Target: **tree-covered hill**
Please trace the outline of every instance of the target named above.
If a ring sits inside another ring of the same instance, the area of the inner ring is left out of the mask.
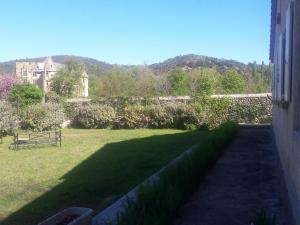
[[[190,54],[188,55],[176,56],[176,57],[168,59],[160,63],[156,63],[149,66],[152,70],[158,73],[163,72],[167,72],[176,68],[180,68],[188,70],[199,68],[215,68],[220,72],[222,72],[229,69],[233,69],[239,72],[245,72],[252,69],[252,64],[250,63],[247,65],[243,63],[233,60],[223,59],[205,56],[199,55]]]
[[[253,63],[245,64],[234,60],[222,59],[211,57],[191,54],[187,55],[178,56],[171,58],[159,63],[152,64],[148,66],[150,70],[157,74],[161,73],[165,73],[170,71],[176,68],[180,68],[186,70],[201,68],[216,68],[220,72],[224,72],[225,70],[232,69],[242,73],[248,72],[253,70],[253,67],[259,67],[262,65],[257,65]],[[123,65],[111,64],[91,58],[85,57],[76,56],[68,55],[57,55],[52,57],[55,62],[63,64],[70,60],[80,61],[84,64],[86,68],[88,73],[93,74],[99,76],[107,74],[108,71],[112,69],[127,69],[131,67],[137,67],[132,65]],[[15,74],[15,61],[42,61],[47,57],[38,57],[40,58],[19,59],[0,63],[0,74]]]
[[[87,70],[87,72],[93,74],[102,75],[106,73],[108,69],[109,70],[115,67],[120,67],[119,65],[115,65],[103,62],[92,58],[76,56],[68,55],[59,55],[55,56],[52,56],[53,61],[57,63],[65,64],[67,61],[72,60],[78,61],[82,62],[85,66]],[[31,61],[31,62],[35,61],[40,62],[44,61],[46,57],[38,57],[40,58],[36,58],[18,59],[0,63],[0,75],[3,74],[14,74],[15,72],[15,63],[18,61]]]

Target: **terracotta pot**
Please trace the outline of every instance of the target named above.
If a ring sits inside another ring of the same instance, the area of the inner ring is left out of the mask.
[[[70,208],[68,208],[60,212],[40,223],[37,225],[91,225],[92,220],[92,216],[93,210],[88,208],[74,207]]]

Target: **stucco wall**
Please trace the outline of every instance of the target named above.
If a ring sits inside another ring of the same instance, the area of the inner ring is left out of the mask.
[[[277,146],[285,176],[287,188],[288,188],[290,200],[293,210],[293,214],[297,225],[300,225],[300,150],[300,129],[298,121],[299,119],[299,112],[300,103],[299,105],[300,83],[300,13],[300,1],[294,1],[295,12],[293,42],[293,58],[292,89],[292,100],[287,104],[276,103],[273,107],[273,125]],[[288,6],[289,0],[278,1],[278,12],[281,11],[281,25],[277,25],[275,49],[275,55],[277,54],[278,40],[279,33],[285,29],[284,24],[285,13]]]

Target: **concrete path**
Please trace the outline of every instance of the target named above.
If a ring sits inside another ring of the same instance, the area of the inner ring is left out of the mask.
[[[264,208],[269,213],[277,216],[277,222],[280,224],[288,224],[286,213],[285,200],[285,192],[283,185],[280,167],[274,142],[270,126],[242,126],[234,141],[228,147],[224,154],[216,164],[207,177],[204,179],[196,192],[179,213],[174,225],[250,225],[257,212]]]

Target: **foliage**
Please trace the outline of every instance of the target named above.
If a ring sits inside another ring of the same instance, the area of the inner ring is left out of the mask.
[[[229,117],[241,123],[270,123],[272,119],[272,104],[270,99],[268,103],[263,99],[257,99],[254,104],[249,101],[233,101],[230,103],[229,112]]]
[[[45,99],[46,103],[51,103],[62,104],[64,103],[64,99],[56,93],[52,91],[50,91],[45,94]]]
[[[194,106],[197,112],[198,112],[203,124],[204,124],[210,129],[215,128],[222,124],[223,123],[228,120],[233,120],[233,118],[230,118],[229,113],[230,106],[230,102],[229,98],[218,98],[202,97],[198,102],[194,104]]]
[[[18,123],[17,118],[15,114],[14,109],[7,103],[1,102],[0,100],[0,135],[10,134],[14,133],[17,129],[18,127]]]
[[[198,89],[197,94],[201,96],[209,96],[215,93],[217,88],[217,71],[214,69],[203,69],[201,75],[198,86]]]
[[[251,124],[256,123],[260,124],[263,123],[270,123],[272,119],[272,105],[271,100],[264,98],[256,98],[253,100],[248,99],[240,100],[235,100],[230,98],[222,97],[217,98],[205,97],[201,97],[194,105],[194,106],[201,119],[202,124],[205,124],[209,129],[214,128],[218,126],[227,120],[232,120],[241,123],[247,123]]]
[[[176,69],[176,70],[171,71],[168,77],[168,80],[170,84],[172,92],[175,95],[183,95],[187,94],[187,79],[188,79],[187,75],[184,71],[180,69]]]
[[[24,84],[18,84],[13,87],[10,91],[9,96],[9,100],[13,106],[23,108],[31,105],[36,104],[41,102],[43,97],[43,93],[41,89],[32,84],[26,83]]]
[[[168,128],[172,122],[171,118],[167,115],[164,109],[159,105],[151,105],[147,106],[139,105],[126,106],[123,115],[116,119],[114,123],[114,127],[117,128],[132,128],[130,129],[139,128]]]
[[[64,120],[64,114],[62,106],[58,104],[48,103],[46,104],[38,104],[30,106],[24,110],[21,114],[20,120],[20,125],[22,129],[30,130],[39,131],[51,130],[56,128],[60,128],[60,127]]]
[[[199,120],[194,109],[186,105],[182,104],[170,104],[166,105],[144,105],[146,106],[138,105],[126,106],[123,115],[117,118],[114,123],[114,127],[117,128],[171,128],[184,129],[191,128],[193,124],[195,127],[199,126]]]
[[[237,70],[233,69],[229,70],[218,70],[217,67],[207,67],[204,65],[200,68],[196,68],[189,70],[176,69],[170,71],[153,73],[149,68],[145,66],[124,68],[115,68],[108,71],[103,75],[99,77],[92,74],[89,75],[90,93],[92,99],[96,99],[100,97],[144,97],[189,95],[192,96],[208,96],[212,94],[231,93],[253,93],[270,92],[271,82],[271,68],[264,65],[253,72]]]
[[[205,176],[207,171],[222,153],[222,151],[225,146],[233,137],[237,131],[238,127],[236,123],[227,122],[211,132],[197,148],[193,150],[191,154],[185,156],[176,163],[168,167],[162,171],[158,180],[153,182],[149,182],[139,187],[136,199],[129,199],[125,211],[122,212],[118,218],[117,225],[150,225],[154,224],[159,225],[171,224],[173,219],[177,212],[185,201],[197,187],[201,179]]]
[[[17,82],[15,77],[11,75],[3,75],[1,76],[0,77],[0,100],[7,100],[10,89],[14,86]]]
[[[106,128],[112,126],[113,121],[115,117],[115,112],[113,108],[109,106],[103,105],[87,104],[89,105],[82,105],[78,107],[76,111],[77,111],[73,122],[76,127],[85,128]]]
[[[172,122],[171,127],[172,127],[180,129],[189,129],[194,127],[195,128],[199,127],[201,123],[200,119],[201,119],[194,108],[190,105],[184,104],[166,104],[165,107],[166,113],[172,118]]]
[[[51,85],[50,83],[51,90],[55,92],[57,94],[62,97],[75,97],[79,94],[75,92],[77,92],[82,88],[82,84],[81,79],[82,75],[84,72],[84,65],[78,61],[68,61],[65,67],[56,73],[56,74],[51,80]]]
[[[241,74],[234,70],[227,70],[221,77],[221,79],[222,89],[224,93],[229,94],[243,93],[245,91],[246,85],[245,80]]]

